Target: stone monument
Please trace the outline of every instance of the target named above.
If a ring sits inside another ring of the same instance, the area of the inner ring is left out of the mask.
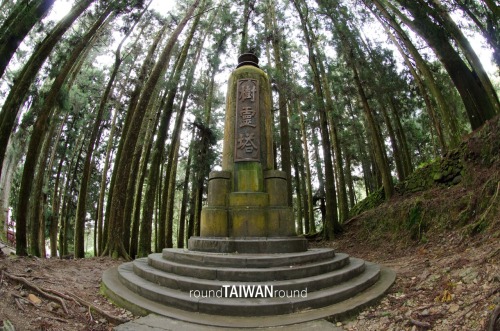
[[[353,313],[382,296],[395,281],[395,273],[387,268],[339,253],[329,248],[308,249],[306,239],[296,236],[293,213],[287,200],[286,174],[273,168],[273,152],[270,84],[266,74],[258,66],[258,59],[252,54],[242,54],[237,67],[230,76],[228,87],[222,163],[222,171],[214,171],[209,174],[207,204],[202,210],[200,236],[189,238],[188,249],[166,248],[162,251],[106,271],[102,278],[102,290],[111,300],[138,315],[152,313],[199,325],[242,328],[290,325],[324,318],[335,319]]]
[[[307,243],[305,239],[296,237],[294,216],[288,200],[286,172],[274,170],[273,143],[272,138],[271,89],[268,77],[258,66],[258,58],[253,54],[244,54],[239,57],[238,68],[234,70],[229,79],[226,104],[226,112],[222,161],[222,171],[214,171],[209,174],[207,204],[201,211],[201,237],[194,237],[189,240],[189,249],[199,251],[224,252],[273,253],[306,251]]]

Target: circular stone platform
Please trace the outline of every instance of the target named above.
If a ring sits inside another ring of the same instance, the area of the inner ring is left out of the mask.
[[[151,254],[148,258],[137,259],[106,271],[102,279],[102,292],[115,303],[138,315],[153,313],[196,324],[225,327],[251,328],[288,325],[326,318],[332,320],[342,318],[372,303],[383,295],[395,281],[395,273],[386,268],[324,248],[295,252],[267,254],[245,253],[222,253],[204,252],[182,249],[164,249],[162,253]],[[301,293],[301,296],[287,297],[272,296],[236,297],[227,294],[216,297],[203,297],[200,293],[216,293],[222,289],[242,286],[271,287],[276,291]]]

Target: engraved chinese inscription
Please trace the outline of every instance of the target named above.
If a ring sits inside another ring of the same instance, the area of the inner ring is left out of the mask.
[[[260,154],[259,115],[259,96],[258,81],[254,79],[240,79],[237,83],[236,117],[235,130],[235,162],[242,161],[260,161]]]

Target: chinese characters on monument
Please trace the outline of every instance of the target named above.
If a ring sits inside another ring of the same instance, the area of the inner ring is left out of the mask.
[[[237,83],[237,102],[236,107],[235,140],[235,162],[240,161],[260,161],[260,138],[259,131],[260,127],[259,123],[259,94],[258,81],[254,79],[240,79]]]

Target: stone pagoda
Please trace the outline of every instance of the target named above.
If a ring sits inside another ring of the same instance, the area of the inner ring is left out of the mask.
[[[201,236],[190,238],[188,247],[192,250],[227,253],[237,252],[242,253],[277,253],[307,251],[307,240],[296,237],[294,216],[288,200],[286,173],[274,169],[273,145],[272,136],[271,89],[268,77],[258,66],[258,58],[252,54],[244,54],[239,57],[239,64],[229,78],[227,95],[222,162],[222,171],[214,171],[209,174],[207,206],[202,209],[201,218]]]
[[[190,237],[187,249],[166,248],[162,251],[108,270],[103,275],[102,290],[112,301],[139,315],[154,313],[190,323],[219,327],[233,327],[244,328],[288,325],[325,318],[336,319],[352,313],[380,298],[395,281],[395,273],[387,268],[339,253],[329,248],[308,249],[306,239],[296,235],[294,216],[288,200],[286,174],[273,168],[273,151],[270,83],[268,77],[258,66],[258,58],[252,54],[242,54],[238,66],[230,76],[227,95],[222,164],[222,171],[214,171],[209,174],[207,204],[202,210],[200,237]]]

